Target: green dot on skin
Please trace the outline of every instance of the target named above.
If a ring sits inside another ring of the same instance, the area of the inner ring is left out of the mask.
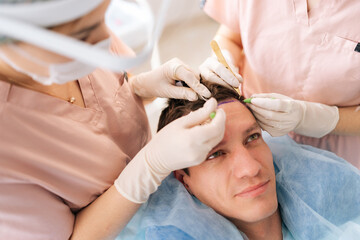
[[[248,99],[244,99],[243,102],[247,103],[251,103],[252,98],[246,98]]]
[[[216,114],[217,113],[213,112],[211,113],[210,114],[210,119],[214,119],[214,118]]]

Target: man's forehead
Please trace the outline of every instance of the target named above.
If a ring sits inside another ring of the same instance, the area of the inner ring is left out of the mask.
[[[243,113],[247,112],[252,115],[250,111],[244,103],[237,99],[228,99],[226,100],[220,101],[217,106],[217,108],[222,108],[225,112],[226,110],[226,114]]]
[[[230,131],[230,132],[235,128],[239,131],[240,131],[244,134],[246,134],[256,129],[260,128],[260,127],[257,122],[250,110],[249,110],[245,104],[238,100],[234,99],[230,99],[228,100],[222,101],[218,104],[218,108],[222,108],[226,113],[226,132]]]
[[[240,101],[239,100],[231,99],[227,99],[229,100],[224,100],[219,102],[217,106],[218,109],[221,105],[231,103],[236,101]]]

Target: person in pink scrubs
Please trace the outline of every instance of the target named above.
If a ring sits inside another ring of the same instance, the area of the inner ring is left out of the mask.
[[[151,138],[149,127],[142,100],[158,96],[196,100],[198,96],[209,97],[211,93],[200,82],[197,76],[179,60],[174,59],[152,71],[127,78],[124,73],[115,73],[104,68],[91,67],[98,60],[107,58],[108,47],[113,54],[109,58],[117,61],[116,55],[126,56],[134,54],[108,30],[104,22],[104,14],[111,0],[24,1],[0,0],[0,239],[102,239],[115,237],[127,223],[140,206],[159,185],[164,178],[174,170],[195,165],[222,139],[225,126],[225,113],[216,109],[216,101],[212,99],[201,109],[179,120]],[[175,87],[175,80],[183,80],[193,88]],[[210,123],[203,126],[198,125],[207,120],[211,112],[216,112],[216,116]],[[26,14],[28,11],[39,11],[38,14]],[[86,59],[97,54],[99,59]],[[18,37],[21,41],[11,38],[7,34]],[[97,51],[100,46],[106,51]],[[20,16],[10,14],[21,12]],[[103,44],[109,39],[110,45]],[[98,61],[99,66],[105,63]]]
[[[206,60],[200,67],[203,78],[216,82],[224,81],[234,87],[238,87],[243,80],[241,87],[243,95],[247,98],[254,97],[249,104],[263,129],[275,136],[288,134],[299,143],[307,144],[331,151],[360,168],[360,45],[360,29],[358,23],[360,19],[360,1],[353,0],[339,1],[304,0],[276,1],[209,0],[203,1],[204,11],[221,24],[215,38],[223,52],[227,61],[234,71],[238,70],[243,79],[233,75],[212,57]]]

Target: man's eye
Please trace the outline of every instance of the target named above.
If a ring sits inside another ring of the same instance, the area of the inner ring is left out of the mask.
[[[207,160],[211,160],[216,158],[224,154],[222,151],[219,151],[215,152],[210,155],[209,156],[207,159]]]
[[[247,143],[249,143],[260,138],[261,136],[261,134],[257,133],[250,135],[248,139],[247,138]]]

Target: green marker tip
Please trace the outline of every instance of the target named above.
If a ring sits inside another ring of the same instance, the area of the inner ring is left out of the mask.
[[[248,99],[244,99],[243,102],[246,103],[251,103],[252,98],[246,98]]]
[[[213,112],[211,113],[210,114],[210,119],[214,119],[216,115],[216,114],[217,113]]]

